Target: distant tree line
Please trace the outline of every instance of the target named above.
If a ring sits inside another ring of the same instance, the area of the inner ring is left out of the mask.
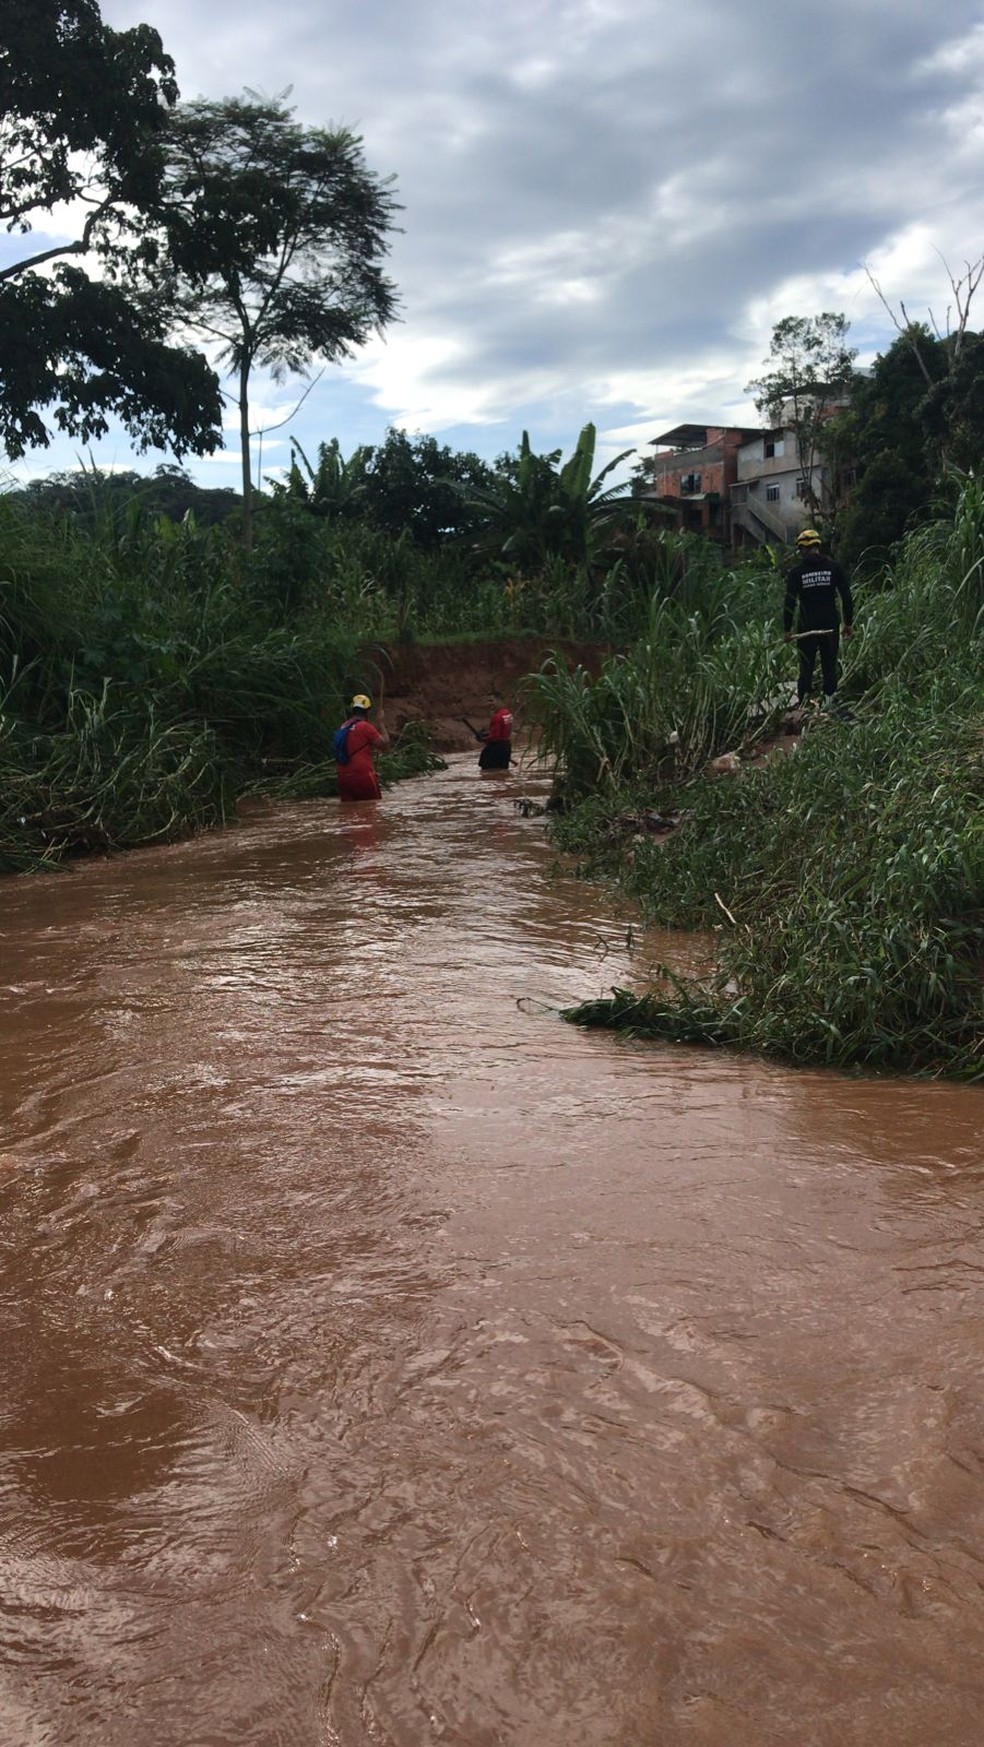
[[[212,488],[199,485],[179,463],[162,463],[147,475],[132,469],[99,470],[95,468],[54,473],[7,492],[7,501],[54,514],[69,514],[76,522],[93,530],[107,515],[136,504],[150,517],[162,516],[177,524],[191,517],[200,529],[216,526],[241,513],[240,493],[227,487]]]
[[[626,456],[620,455],[594,474],[596,430],[588,423],[566,462],[560,450],[537,455],[526,432],[517,451],[489,464],[474,453],[455,450],[430,436],[389,429],[382,444],[360,446],[344,458],[337,438],[320,444],[312,459],[296,441],[286,476],[266,481],[270,488],[255,505],[257,528],[288,552],[287,528],[300,520],[314,532],[320,524],[339,530],[364,528],[426,554],[452,547],[479,567],[514,577],[535,578],[552,562],[587,567],[626,552],[620,536],[642,513],[623,485],[606,487],[607,476]],[[201,486],[178,464],[168,463],[146,476],[129,469],[106,471],[90,468],[52,474],[6,494],[8,500],[54,514],[66,514],[92,529],[127,506],[177,522],[189,519],[200,528],[228,522],[241,527],[244,500],[236,490]],[[303,567],[302,546],[294,558]]]
[[[475,495],[491,485],[495,470],[474,453],[455,451],[428,435],[409,436],[405,431],[390,428],[382,445],[359,445],[346,460],[336,439],[320,444],[313,461],[298,443],[292,444],[291,464],[284,481],[271,481],[274,498],[324,520],[342,523],[366,522],[395,538],[405,534],[421,549],[432,550],[444,541],[474,537],[483,519],[475,504]]]
[[[285,478],[269,480],[270,490],[256,508],[295,509],[317,520],[353,525],[361,522],[393,537],[405,536],[423,550],[431,550],[444,541],[474,537],[482,519],[468,499],[471,492],[490,485],[495,470],[476,455],[442,446],[431,436],[411,436],[391,428],[382,444],[361,446],[346,461],[336,438],[320,445],[313,464],[298,442],[292,445],[292,460]],[[94,525],[108,505],[136,502],[149,514],[180,522],[190,515],[200,528],[242,518],[242,497],[239,490],[202,486],[178,463],[163,463],[148,475],[129,469],[102,470],[95,468],[53,473],[7,493],[10,499],[54,513],[66,513]]]

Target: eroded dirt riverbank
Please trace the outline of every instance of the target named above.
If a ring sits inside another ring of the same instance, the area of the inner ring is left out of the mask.
[[[364,809],[324,801],[270,811],[227,834],[4,886],[2,1033],[0,1475],[0,1737],[12,1747],[376,1747],[561,1747],[977,1747],[984,1690],[982,1296],[981,1092],[956,1086],[850,1080],[573,1031],[552,1010],[630,977],[624,924],[590,888],[548,883],[541,823],[516,814],[515,779],[481,780],[471,756]]]
[[[471,750],[474,744],[473,728],[487,727],[492,694],[500,695],[515,713],[517,731],[522,738],[525,730],[523,695],[525,681],[545,663],[561,663],[596,674],[608,652],[603,645],[533,637],[522,637],[440,644],[393,644],[368,651],[366,664],[377,700],[383,704],[390,726],[397,731],[408,722],[426,722],[431,745],[439,752]]]

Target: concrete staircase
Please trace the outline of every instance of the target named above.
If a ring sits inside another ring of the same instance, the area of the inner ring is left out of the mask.
[[[750,495],[748,486],[732,486],[730,497],[732,525],[741,527],[760,544],[789,544],[791,534],[785,522],[764,503]]]

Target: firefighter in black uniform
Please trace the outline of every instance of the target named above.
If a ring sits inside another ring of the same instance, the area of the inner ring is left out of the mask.
[[[844,637],[849,638],[853,631],[853,604],[849,580],[843,568],[822,550],[819,533],[806,528],[796,539],[801,558],[787,573],[783,617],[784,638],[788,642],[796,637],[799,657],[797,700],[800,706],[809,698],[818,654],[820,658],[825,708],[832,709],[837,686],[840,625],[838,595],[842,606]]]

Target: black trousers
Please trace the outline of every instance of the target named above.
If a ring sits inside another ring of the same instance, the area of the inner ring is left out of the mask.
[[[511,761],[511,741],[487,741],[483,747],[479,757],[479,765],[483,770],[490,769],[508,769]]]
[[[797,645],[799,657],[799,669],[797,691],[799,701],[803,702],[811,693],[816,661],[819,653],[824,694],[828,696],[836,692],[839,642],[839,625],[828,629],[822,629],[801,638]]]

